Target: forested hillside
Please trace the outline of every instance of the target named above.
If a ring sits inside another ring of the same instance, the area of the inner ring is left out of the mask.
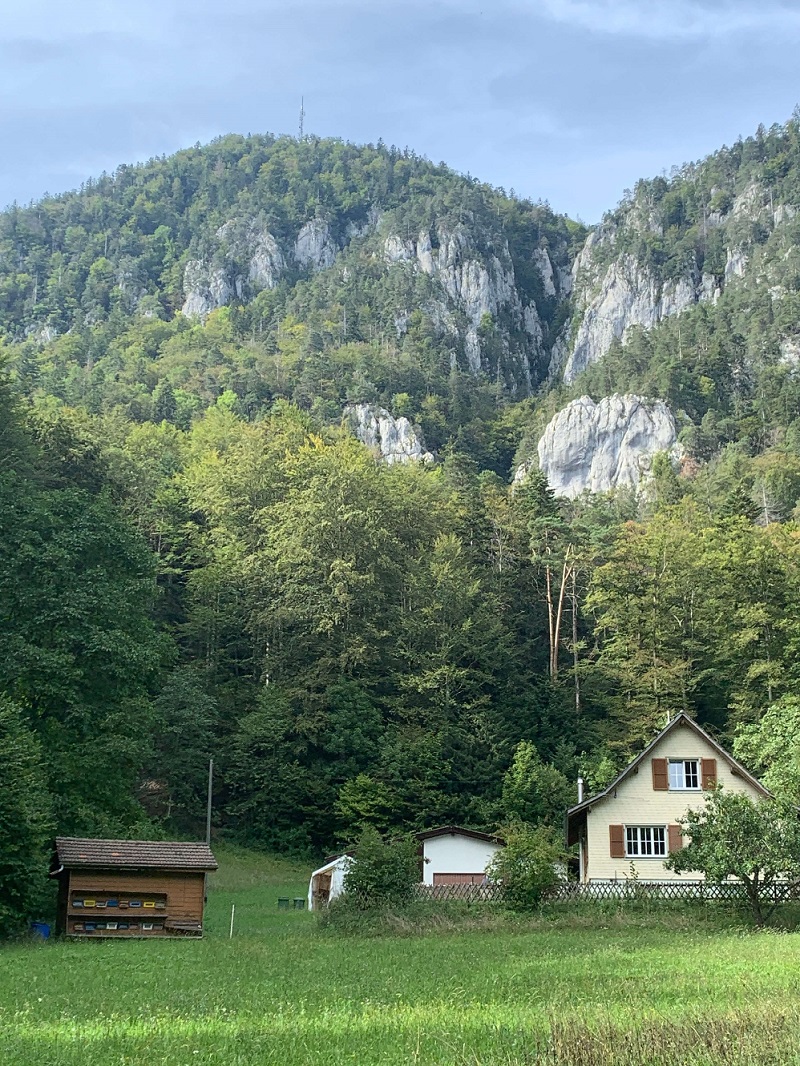
[[[579,772],[597,787],[672,713],[683,708],[776,777],[800,737],[795,697],[800,636],[800,535],[794,523],[800,492],[800,257],[800,126],[794,119],[665,178],[642,183],[590,234],[563,216],[391,147],[359,148],[334,141],[231,137],[101,178],[78,191],[0,214],[0,325],[4,374],[0,415],[0,725],[6,764],[0,789],[0,853],[14,855],[34,891],[42,872],[36,856],[54,830],[91,834],[196,832],[202,823],[207,759],[216,758],[216,825],[252,843],[305,853],[325,851],[371,824],[385,830],[456,822],[492,828],[513,819],[559,823]],[[509,485],[552,415],[572,397],[627,391],[669,403],[684,453],[678,466],[657,454],[645,489],[557,500],[536,468]],[[409,420],[436,462],[388,465],[352,436],[347,411],[356,403]],[[789,728],[782,752],[770,754],[758,726],[769,707]],[[0,911],[0,925],[10,926],[22,904]]]

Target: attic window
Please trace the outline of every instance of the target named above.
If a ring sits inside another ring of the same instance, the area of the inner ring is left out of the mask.
[[[669,760],[669,790],[700,790],[700,781],[698,767],[698,760]]]

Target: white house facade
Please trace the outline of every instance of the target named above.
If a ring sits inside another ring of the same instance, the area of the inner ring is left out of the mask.
[[[486,868],[499,850],[505,845],[502,838],[488,834],[455,826],[447,826],[416,834],[421,848],[422,883],[428,885],[482,884],[485,880]]]
[[[679,714],[605,791],[578,803],[567,812],[567,845],[578,844],[580,880],[584,882],[622,880],[631,875],[631,866],[641,881],[660,881],[678,879],[682,876],[665,868],[664,861],[670,852],[680,849],[683,843],[678,822],[689,810],[703,808],[705,790],[721,785],[728,791],[744,793],[754,799],[766,798],[770,793],[740,764],[687,715]]]

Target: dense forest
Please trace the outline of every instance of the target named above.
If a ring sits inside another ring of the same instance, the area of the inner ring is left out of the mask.
[[[53,832],[91,835],[197,834],[202,826],[208,758],[216,759],[215,830],[257,845],[312,856],[353,838],[366,824],[391,831],[453,822],[491,829],[514,819],[559,825],[579,772],[597,788],[676,710],[687,710],[764,774],[798,792],[788,766],[800,738],[800,713],[792,699],[800,683],[800,372],[786,345],[800,328],[800,220],[743,234],[754,269],[720,295],[650,329],[635,329],[568,387],[547,374],[552,352],[578,312],[565,279],[586,238],[585,228],[549,210],[387,146],[360,148],[333,141],[230,137],[103,177],[79,190],[0,214],[0,735],[0,930],[35,908]],[[603,223],[621,235],[613,242],[666,279],[675,266],[725,272],[703,219],[725,212],[755,180],[771,191],[771,207],[800,201],[800,124],[794,119],[665,178],[641,183]],[[516,463],[530,455],[546,420],[572,396],[615,391],[663,398],[676,414],[685,456],[678,470],[658,455],[647,490],[556,500],[538,470],[511,486]],[[352,403],[378,404],[413,423],[437,457],[434,465],[385,465],[350,434],[342,413]],[[206,304],[192,315],[185,304],[190,277]],[[775,718],[786,725],[780,750],[774,746]],[[662,223],[641,229],[643,206]]]

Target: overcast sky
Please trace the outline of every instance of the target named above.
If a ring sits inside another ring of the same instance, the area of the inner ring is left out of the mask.
[[[395,143],[532,198],[548,199],[554,208],[593,223],[635,180],[699,157],[764,124],[786,121],[800,97],[797,51],[800,40],[800,0],[222,0],[31,0],[19,5],[5,0],[0,25],[0,206],[75,187],[89,176],[230,132],[296,133],[301,95],[305,97],[307,132],[362,142]]]

